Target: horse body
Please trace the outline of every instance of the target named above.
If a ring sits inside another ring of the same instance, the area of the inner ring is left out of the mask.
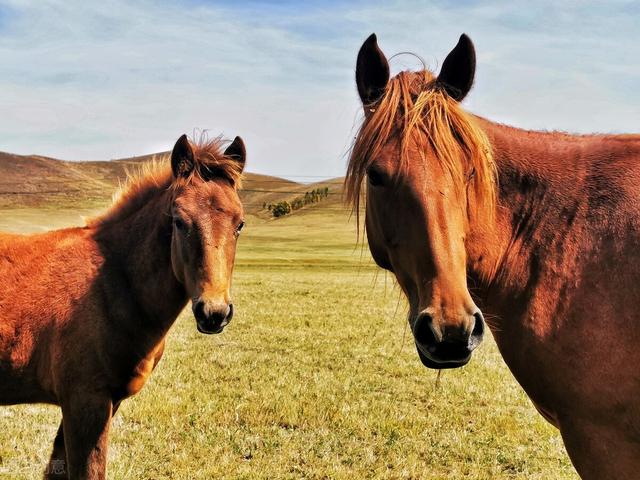
[[[65,395],[79,383],[106,390],[116,402],[125,397],[131,382],[137,382],[148,357],[153,357],[172,322],[189,300],[184,288],[175,280],[169,259],[171,219],[167,216],[160,228],[167,232],[164,243],[148,242],[153,249],[144,251],[129,250],[128,255],[147,255],[157,262],[151,271],[130,268],[122,255],[110,254],[106,233],[90,227],[59,231],[33,236],[0,236],[0,276],[7,281],[0,293],[2,308],[0,343],[0,384],[7,386],[0,394],[0,403],[9,404],[35,401],[58,404]],[[130,219],[140,224],[144,211]],[[121,250],[128,248],[118,242]],[[154,307],[151,312],[145,303]],[[155,282],[144,282],[151,277]],[[146,292],[135,292],[143,287]]]
[[[161,358],[168,330],[191,297],[199,331],[218,334],[231,319],[232,311],[229,301],[229,288],[237,238],[242,225],[242,210],[237,193],[237,183],[244,164],[244,147],[238,138],[224,153],[217,151],[218,142],[206,145],[197,153],[183,136],[176,145],[172,158],[172,170],[163,168],[138,178],[106,215],[89,222],[87,226],[27,236],[0,234],[0,363],[0,404],[45,403],[60,405],[63,415],[46,476],[53,478],[104,478],[109,424],[121,401],[139,391]]]
[[[500,174],[497,217],[491,233],[485,224],[467,240],[469,269],[486,312],[495,315],[491,328],[501,353],[511,371],[544,416],[560,429],[568,451],[580,473],[590,478],[633,478],[640,458],[640,332],[640,149],[640,136],[574,136],[526,132],[481,121],[494,147],[494,157]]]
[[[366,231],[371,254],[380,266],[393,272],[409,303],[409,320],[420,360],[429,368],[453,368],[465,365],[483,336],[483,311],[504,360],[542,415],[560,430],[568,452],[579,474],[586,479],[633,479],[640,469],[640,244],[640,135],[575,135],[525,131],[492,123],[464,112],[459,104],[472,87],[475,69],[475,49],[465,34],[447,57],[437,78],[428,71],[402,72],[390,79],[388,63],[372,34],[358,53],[356,80],[366,116],[354,144],[345,183],[348,196],[357,210],[362,186],[366,185]]]

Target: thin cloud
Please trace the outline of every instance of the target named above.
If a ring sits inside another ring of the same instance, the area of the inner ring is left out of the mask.
[[[297,2],[129,2],[122,0],[91,2],[52,0],[32,2],[0,1],[0,62],[3,66],[0,90],[0,149],[20,153],[34,153],[75,160],[125,157],[169,148],[180,134],[200,127],[231,137],[242,134],[248,144],[251,171],[336,176],[344,173],[344,159],[360,109],[353,81],[354,58],[363,39],[374,30],[386,54],[410,50],[422,56],[430,67],[436,70],[463,30],[475,40],[479,58],[476,85],[466,104],[474,113],[526,128],[578,131],[637,131],[640,123],[640,35],[636,27],[640,14],[633,2],[609,2],[603,7],[594,2],[437,2],[426,5],[401,1],[391,3],[315,2],[303,6]],[[398,59],[393,68],[417,66]]]

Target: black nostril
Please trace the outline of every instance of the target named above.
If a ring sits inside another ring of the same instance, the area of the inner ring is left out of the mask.
[[[474,325],[471,335],[473,337],[482,337],[484,333],[485,325],[485,324],[482,313],[478,311],[474,315],[475,322]]]
[[[433,320],[431,316],[427,314],[420,314],[416,320],[413,331],[415,340],[419,344],[427,346],[428,345],[434,345],[438,343],[438,341],[433,328]]]
[[[204,302],[201,301],[197,303],[193,309],[193,311],[194,315],[197,320],[204,320],[205,315],[204,314]]]
[[[228,306],[228,312],[226,317],[226,321],[228,322],[232,320],[234,313],[234,307],[232,303],[231,302]]]

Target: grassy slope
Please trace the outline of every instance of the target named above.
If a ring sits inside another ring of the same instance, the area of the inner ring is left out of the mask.
[[[188,310],[183,313],[171,331],[164,359],[141,394],[124,403],[112,427],[109,476],[118,479],[143,478],[205,479],[212,478],[272,478],[575,479],[557,432],[541,419],[510,375],[489,338],[467,368],[443,373],[438,384],[436,374],[421,366],[406,327],[404,304],[391,280],[372,266],[367,252],[355,247],[355,227],[334,204],[321,204],[276,221],[250,215],[240,242],[234,288],[237,317],[221,336],[200,335]],[[18,406],[0,408],[0,478],[37,478],[45,463],[59,418],[57,408],[42,406]],[[30,231],[52,224],[77,223],[77,213],[58,209],[54,214],[42,209],[23,209],[13,220],[0,215],[0,228]]]

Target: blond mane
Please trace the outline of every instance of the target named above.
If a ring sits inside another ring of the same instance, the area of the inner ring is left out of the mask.
[[[187,178],[174,179],[170,163],[170,153],[162,154],[149,161],[143,163],[133,172],[127,172],[127,179],[114,194],[112,204],[106,212],[87,221],[87,226],[94,227],[113,223],[128,217],[148,203],[158,192],[177,188],[182,185],[189,184],[196,178],[203,180],[210,180],[214,178],[220,178],[230,183],[236,190],[241,187],[242,165],[235,160],[224,155],[222,148],[225,143],[221,137],[210,139],[202,137],[196,142],[190,141],[196,162],[195,167]]]
[[[462,192],[468,183],[475,190],[476,210],[492,217],[495,209],[497,176],[490,142],[473,117],[462,109],[457,101],[453,100],[436,81],[434,75],[426,70],[415,72],[402,72],[391,79],[381,100],[371,108],[357,135],[352,148],[345,180],[346,199],[352,206],[358,217],[363,182],[369,167],[393,134],[399,134],[401,144],[399,174],[405,169],[409,161],[409,149],[412,143],[430,148],[441,163],[450,174]]]

